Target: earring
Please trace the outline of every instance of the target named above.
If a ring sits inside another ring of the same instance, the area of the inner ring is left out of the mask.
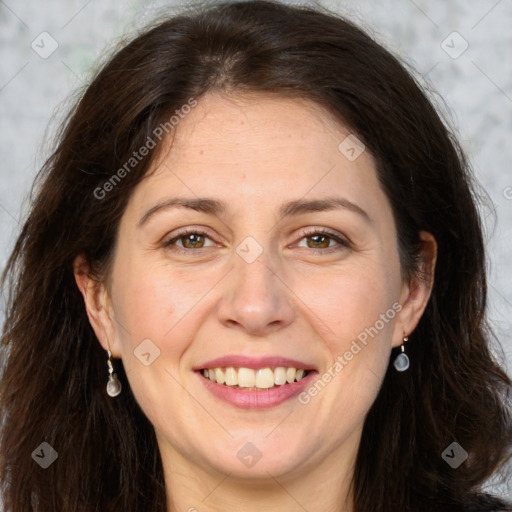
[[[115,397],[120,394],[122,389],[122,385],[117,376],[114,370],[111,359],[112,355],[110,350],[108,350],[108,357],[107,361],[109,376],[108,381],[106,387],[107,394],[111,397]]]
[[[405,350],[404,343],[408,341],[408,337],[404,336],[402,345],[401,346],[401,353],[395,358],[394,365],[395,369],[400,372],[406,371],[409,367],[410,362],[408,357],[405,353]]]

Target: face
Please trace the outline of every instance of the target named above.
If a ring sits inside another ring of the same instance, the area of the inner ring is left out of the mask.
[[[345,138],[351,133],[312,102],[257,95],[241,98],[210,94],[180,121],[174,137],[148,176],[135,188],[120,224],[107,297],[113,320],[93,321],[100,341],[122,359],[134,396],[155,428],[161,452],[171,459],[188,461],[207,471],[249,478],[284,477],[355,456],[364,419],[381,385],[393,345],[397,346],[417,318],[407,305],[412,288],[402,282],[394,221],[389,201],[379,185],[373,157]]]

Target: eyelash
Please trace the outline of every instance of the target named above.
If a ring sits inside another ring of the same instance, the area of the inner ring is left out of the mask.
[[[197,235],[203,236],[206,238],[212,239],[206,232],[199,229],[192,229],[188,228],[179,233],[174,237],[168,241],[164,242],[163,247],[170,248],[175,242],[192,234]],[[182,248],[177,246],[171,249],[171,250],[175,252],[182,253],[189,253],[195,250],[193,249]],[[194,249],[198,251],[205,248]]]
[[[351,243],[347,240],[326,229],[315,229],[313,230],[303,230],[300,234],[299,242],[306,238],[320,235],[327,237],[337,242],[338,246],[317,249],[313,248],[309,248],[311,251],[324,254],[338,251],[342,249],[347,249],[351,247]],[[171,247],[177,241],[189,235],[199,235],[212,240],[210,236],[204,230],[187,228],[179,233],[171,239],[162,244],[163,247],[180,254],[189,254],[195,251],[200,251],[209,247],[203,247],[195,249],[183,248],[177,246]]]
[[[334,252],[342,248],[346,249],[351,247],[351,245],[347,240],[332,232],[328,230],[319,228],[321,229],[304,230],[300,233],[300,237],[299,242],[303,239],[318,235],[327,237],[337,242],[338,246],[329,247],[324,249],[315,249],[311,248],[312,251],[327,253]]]

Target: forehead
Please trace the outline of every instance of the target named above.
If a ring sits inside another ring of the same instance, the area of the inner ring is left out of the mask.
[[[331,195],[340,191],[352,200],[368,203],[364,196],[380,190],[373,158],[368,151],[364,151],[355,159],[351,159],[341,150],[348,135],[352,137],[351,132],[321,106],[308,100],[259,94],[240,96],[228,96],[220,94],[207,94],[180,120],[174,133],[164,142],[164,146],[147,179],[142,181],[134,193],[134,200],[144,204],[167,193],[176,195],[222,197],[230,204],[253,205],[256,198],[264,199],[267,207],[271,202],[278,207],[285,197],[290,201],[306,196]]]
[[[252,163],[245,157],[248,153],[259,156],[262,161],[273,159],[280,153],[284,157],[291,154],[309,154],[313,157],[331,146],[344,133],[348,135],[348,131],[340,124],[321,106],[309,100],[273,96],[266,94],[255,94],[240,96],[227,96],[216,93],[207,95],[199,101],[196,107],[180,121],[172,142],[174,163],[181,158],[198,159],[212,157],[221,157],[224,152],[227,159],[244,158],[247,167]]]
[[[204,187],[210,184],[230,184],[234,178],[250,182],[255,186],[268,181],[276,185],[300,181],[313,187],[326,174],[330,183],[349,169],[363,176],[368,185],[374,173],[374,160],[367,150],[354,161],[348,160],[339,147],[351,132],[321,106],[309,100],[256,93],[242,96],[228,96],[217,93],[203,96],[194,108],[180,120],[174,133],[165,141],[161,156],[152,169],[152,177],[156,182],[160,178],[169,179],[169,173],[178,172]],[[335,169],[342,172],[329,172]],[[345,181],[351,178],[347,175]]]

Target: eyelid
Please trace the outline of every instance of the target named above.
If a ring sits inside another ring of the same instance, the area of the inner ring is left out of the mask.
[[[219,246],[207,229],[203,227],[188,226],[176,230],[161,243],[164,248],[169,248],[173,246],[171,250],[175,252],[187,253],[196,252],[206,249],[215,245]],[[308,227],[300,230],[297,241],[291,245],[296,245],[305,238],[315,235],[322,235],[332,239],[337,242],[337,245],[322,249],[306,248],[310,251],[324,253],[339,250],[340,246],[347,248],[353,247],[351,241],[344,235],[333,230],[323,227]],[[213,245],[194,249],[189,249],[174,245],[174,242],[190,234],[195,234],[206,237],[213,242]]]
[[[165,248],[169,248],[173,243],[182,238],[190,234],[195,234],[203,236],[211,240],[214,244],[216,243],[212,236],[206,228],[200,227],[189,226],[187,227],[178,229],[173,232],[167,237],[162,241],[161,245]],[[177,246],[174,246],[172,250],[186,252],[199,251],[208,247],[193,249],[188,249]]]
[[[329,237],[333,239],[341,245],[347,247],[352,247],[352,242],[346,236],[342,234],[324,227],[313,227],[302,229],[299,234],[300,238],[297,240],[300,241],[304,238],[309,237],[315,235],[323,235]],[[318,252],[324,252],[330,249],[335,249],[335,247],[330,247],[327,249],[317,249]]]

